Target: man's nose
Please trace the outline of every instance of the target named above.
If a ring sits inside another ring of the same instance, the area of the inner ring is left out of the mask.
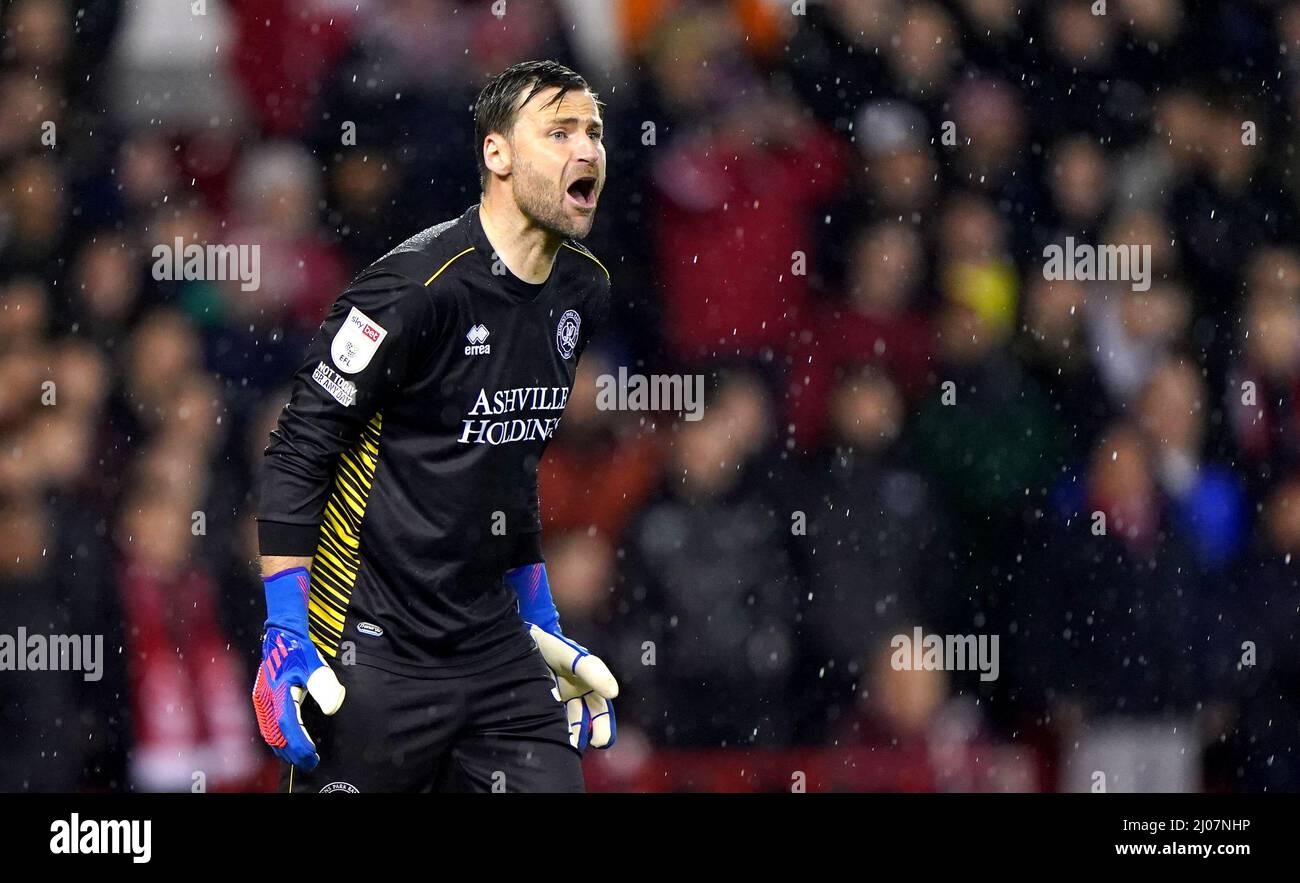
[[[589,136],[585,136],[578,140],[575,149],[576,154],[575,158],[577,161],[586,162],[594,167],[598,164],[600,155],[598,143]]]

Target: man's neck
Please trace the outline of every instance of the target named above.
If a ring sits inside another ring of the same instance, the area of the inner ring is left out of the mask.
[[[494,197],[484,194],[479,207],[479,217],[485,233],[497,256],[516,277],[531,284],[541,284],[549,278],[562,239],[551,232],[533,223],[521,213],[512,201],[500,195]]]

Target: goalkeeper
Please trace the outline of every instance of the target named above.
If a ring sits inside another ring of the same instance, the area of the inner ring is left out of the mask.
[[[484,88],[473,107],[482,199],[459,217],[415,235],[361,273],[335,302],[309,349],[266,450],[256,515],[268,614],[253,699],[262,736],[285,764],[283,787],[290,792],[582,791],[581,750],[613,744],[616,683],[604,663],[562,634],[541,556],[536,468],[568,399],[580,355],[609,310],[609,274],[579,242],[589,233],[606,172],[600,104],[580,75],[551,61],[509,67]]]

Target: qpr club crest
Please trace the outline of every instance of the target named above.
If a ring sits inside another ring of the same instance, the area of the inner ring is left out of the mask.
[[[572,357],[576,349],[579,337],[579,331],[581,319],[578,313],[574,310],[570,309],[563,314],[557,327],[557,348],[564,360]]]

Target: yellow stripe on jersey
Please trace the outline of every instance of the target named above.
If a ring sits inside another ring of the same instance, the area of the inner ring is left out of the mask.
[[[382,412],[376,412],[363,431],[355,446],[340,456],[331,493],[327,501],[313,565],[308,612],[310,637],[320,650],[331,657],[337,657],[346,615],[360,564],[359,543],[360,531],[377,464],[382,423]]]
[[[424,284],[426,287],[442,274],[451,264],[464,255],[475,250],[473,245],[451,258],[438,269]]]
[[[610,276],[609,272],[605,266],[592,254],[584,249],[574,247],[574,246],[562,241],[563,246],[592,260],[600,267],[605,274],[608,280]]]

